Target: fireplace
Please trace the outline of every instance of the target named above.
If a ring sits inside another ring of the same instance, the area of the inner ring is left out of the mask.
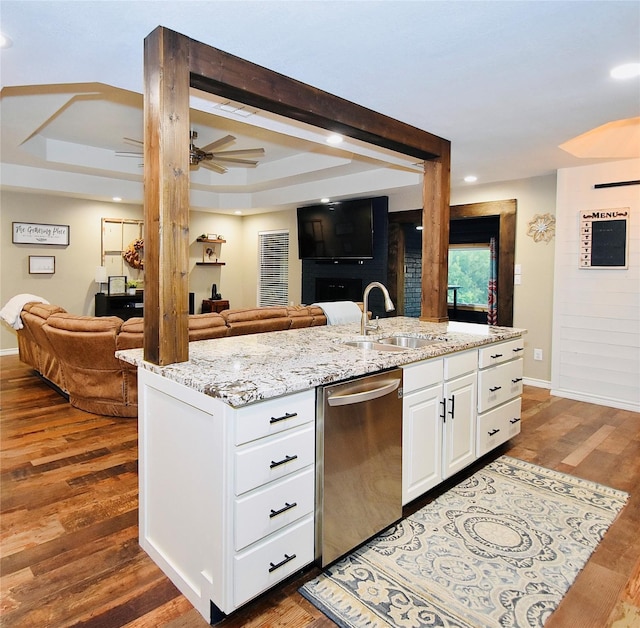
[[[362,298],[362,278],[323,278],[317,277],[315,285],[315,302],[321,302],[344,301],[354,301],[359,302]]]

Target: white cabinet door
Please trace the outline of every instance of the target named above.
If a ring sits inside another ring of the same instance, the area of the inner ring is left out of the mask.
[[[439,382],[437,385],[406,395],[403,399],[403,470],[402,503],[407,504],[438,484],[442,481],[442,464],[441,459],[443,414],[442,395],[442,386]]]
[[[444,383],[445,410],[443,452],[443,480],[472,463],[475,459],[476,411],[476,401],[477,375],[475,371],[467,375]]]

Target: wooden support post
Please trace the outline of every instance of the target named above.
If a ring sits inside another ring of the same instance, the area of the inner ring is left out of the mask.
[[[145,248],[144,359],[156,364],[165,365],[188,360],[188,316],[189,130],[189,56],[188,39],[159,27],[145,39],[144,53],[145,65],[144,134],[144,232]]]
[[[432,322],[444,322],[448,320],[447,301],[448,275],[449,221],[450,211],[450,148],[445,146],[438,159],[425,161],[424,168],[423,195],[423,209],[422,268],[421,313],[420,320]]]

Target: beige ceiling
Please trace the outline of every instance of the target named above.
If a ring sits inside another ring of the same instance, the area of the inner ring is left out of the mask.
[[[478,175],[478,184],[552,174],[556,169],[627,156],[582,147],[575,149],[569,141],[604,126],[618,148],[629,127],[620,121],[640,116],[639,79],[621,82],[609,78],[609,69],[620,63],[640,60],[640,3],[623,1],[547,2],[329,1],[129,1],[2,0],[1,30],[12,38],[13,46],[0,52],[2,89],[2,187],[104,199],[117,195],[133,203],[142,201],[141,170],[138,159],[115,156],[117,151],[132,150],[123,137],[142,138],[142,44],[145,36],[159,24],[324,90],[446,138],[452,141],[452,188],[461,187],[466,174]],[[255,111],[248,119],[224,111],[216,100],[193,93],[191,122],[203,145],[231,132],[238,140],[226,149],[264,147],[266,152],[256,169],[232,168],[224,176],[202,168],[192,173],[192,206],[215,211],[264,211],[317,201],[320,196],[341,197],[388,193],[396,210],[416,207],[420,201],[420,179],[413,161],[350,141],[338,148],[328,148],[321,132]]]

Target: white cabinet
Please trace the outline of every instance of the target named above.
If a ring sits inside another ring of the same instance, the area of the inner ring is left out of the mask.
[[[435,359],[408,366],[403,369],[403,426],[402,469],[403,473],[402,500],[403,506],[442,482],[442,454],[443,400],[442,393],[443,359]]]
[[[140,368],[139,372],[140,488],[140,544],[203,616],[212,619],[212,603],[223,613],[229,613],[314,560],[315,438],[315,391],[311,390],[235,409],[215,399]]]
[[[473,350],[454,355],[410,365],[403,367],[403,505],[418,497],[475,460],[475,440],[477,351]]]
[[[478,423],[476,449],[476,456],[480,457],[519,433],[521,428],[521,401],[523,373],[523,359],[524,343],[522,338],[489,346],[479,350],[478,397]]]
[[[445,410],[443,423],[444,427],[443,452],[443,480],[471,464],[475,459],[476,417],[477,350],[460,353],[444,358],[444,372],[445,380],[443,389]]]

